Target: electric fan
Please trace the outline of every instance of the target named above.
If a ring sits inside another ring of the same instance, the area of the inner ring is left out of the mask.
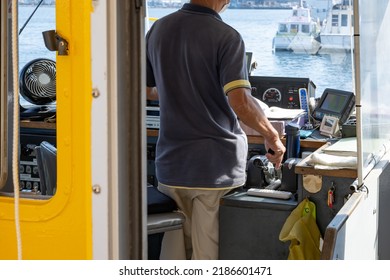
[[[24,66],[20,73],[20,77],[19,81],[20,85],[20,94],[28,101],[33,104],[38,105],[43,105],[56,101],[56,66],[55,62],[49,59],[38,58],[31,61]]]

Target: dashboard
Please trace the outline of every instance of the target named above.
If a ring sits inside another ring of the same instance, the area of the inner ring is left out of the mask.
[[[252,87],[252,95],[256,98],[267,104],[269,107],[274,106],[283,108],[288,109],[300,109],[301,107],[299,95],[299,89],[303,88],[307,89],[308,97],[315,97],[315,92],[316,86],[310,79],[306,78],[275,77],[255,76],[248,77]]]

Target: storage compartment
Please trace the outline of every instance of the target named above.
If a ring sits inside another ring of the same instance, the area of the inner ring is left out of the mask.
[[[279,240],[279,234],[285,221],[292,211],[298,204],[294,197],[287,200],[249,196],[244,192],[239,192],[226,196],[221,199],[219,229],[220,227],[219,259],[224,260],[230,260],[234,259],[241,260],[258,260],[262,259],[267,260],[282,260],[287,259],[289,251],[289,244]]]

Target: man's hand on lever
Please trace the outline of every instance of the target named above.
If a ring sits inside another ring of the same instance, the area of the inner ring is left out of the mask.
[[[260,133],[263,137],[266,150],[270,149],[275,152],[272,155],[269,151],[266,156],[270,162],[274,164],[276,169],[280,168],[286,148],[281,141],[278,133],[267,118],[263,110],[260,105],[251,94],[250,90],[246,88],[237,88],[228,93],[228,99],[231,106],[238,117],[243,123]]]
[[[275,139],[269,140],[268,139],[264,139],[264,144],[267,151],[266,156],[269,161],[274,164],[276,169],[279,169],[281,165],[286,148],[285,147],[279,138]]]

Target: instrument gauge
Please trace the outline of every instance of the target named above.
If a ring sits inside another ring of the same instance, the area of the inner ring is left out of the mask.
[[[262,98],[264,102],[272,103],[276,103],[281,101],[281,96],[282,98],[281,92],[276,88],[269,88],[263,93],[263,97]]]

